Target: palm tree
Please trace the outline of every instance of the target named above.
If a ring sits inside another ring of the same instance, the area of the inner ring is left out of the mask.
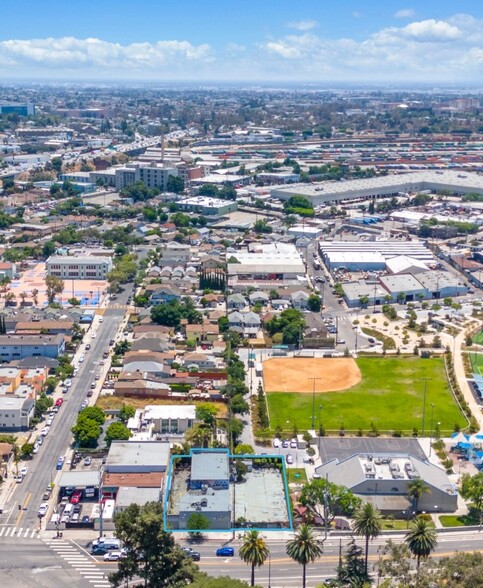
[[[263,565],[269,554],[269,550],[264,540],[261,536],[258,531],[253,530],[245,533],[243,537],[243,542],[239,550],[240,558],[246,563],[251,565],[251,581],[250,586],[255,586],[255,566],[259,567]]]
[[[32,298],[35,306],[39,305],[38,304],[38,298],[39,290],[37,289],[33,289],[32,292]]]
[[[286,551],[290,558],[299,564],[303,566],[303,579],[302,588],[306,588],[306,567],[308,563],[314,562],[316,558],[321,556],[323,552],[323,548],[321,543],[315,536],[311,528],[306,524],[301,524],[298,531],[293,539],[288,542],[286,547]]]
[[[414,513],[417,513],[418,505],[420,498],[426,493],[430,493],[431,491],[428,485],[420,478],[416,478],[412,480],[408,486],[408,497],[412,500],[413,508]]]
[[[434,551],[437,545],[437,535],[435,529],[429,526],[429,522],[421,517],[417,517],[412,523],[410,529],[405,537],[405,542],[411,552],[417,559],[417,568],[419,571],[420,562],[421,558],[427,559],[433,550]]]
[[[364,503],[357,511],[355,515],[354,524],[353,528],[356,534],[365,538],[365,572],[367,575],[368,567],[369,541],[380,535],[382,527],[381,514],[379,510],[370,503]]]

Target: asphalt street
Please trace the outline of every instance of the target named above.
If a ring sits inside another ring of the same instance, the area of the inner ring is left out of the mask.
[[[21,484],[15,484],[0,516],[0,528],[5,525],[14,527],[22,535],[27,529],[34,530],[39,524],[37,513],[45,489],[61,473],[56,470],[57,458],[65,455],[72,441],[71,429],[75,422],[83,401],[96,374],[100,369],[99,363],[102,359],[102,354],[109,346],[109,340],[115,338],[125,314],[125,302],[131,291],[130,287],[103,311],[104,322],[100,323],[97,315],[93,325],[88,331],[77,357],[83,352],[85,360],[78,364],[78,373],[73,379],[72,385],[68,392],[63,394],[64,402],[54,420],[50,430],[37,454],[25,463],[30,470]],[[87,343],[91,344],[90,351],[83,351]],[[91,337],[92,332],[96,332],[96,338]]]

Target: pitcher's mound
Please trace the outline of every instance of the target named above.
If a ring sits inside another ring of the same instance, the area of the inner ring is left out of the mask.
[[[350,358],[273,358],[263,362],[264,387],[266,392],[288,392],[313,393],[314,381],[310,378],[320,378],[315,381],[315,389],[316,393],[345,390],[352,387],[361,381],[361,373],[355,361]]]

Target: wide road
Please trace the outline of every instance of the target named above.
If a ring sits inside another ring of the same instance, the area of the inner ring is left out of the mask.
[[[60,472],[56,471],[58,457],[65,455],[72,441],[71,429],[96,373],[100,370],[99,366],[103,353],[109,346],[109,340],[115,338],[126,311],[125,306],[127,298],[132,292],[132,286],[128,285],[125,291],[118,296],[103,312],[104,321],[99,323],[99,316],[95,317],[94,323],[84,338],[84,342],[76,357],[81,353],[85,356],[84,362],[78,364],[78,373],[73,379],[72,387],[63,395],[64,403],[55,417],[51,428],[38,453],[26,462],[29,471],[23,482],[15,485],[5,505],[3,514],[0,518],[0,527],[5,526],[16,528],[16,533],[21,534],[38,527],[37,513],[44,491]],[[86,343],[90,343],[91,347],[90,351],[84,351]],[[96,337],[92,338],[92,332],[96,332]]]

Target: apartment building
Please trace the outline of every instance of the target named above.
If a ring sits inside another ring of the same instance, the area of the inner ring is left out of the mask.
[[[53,275],[63,279],[94,280],[106,280],[109,273],[112,269],[113,265],[111,259],[107,257],[82,257],[60,256],[50,256],[46,263],[46,267],[48,275]]]

